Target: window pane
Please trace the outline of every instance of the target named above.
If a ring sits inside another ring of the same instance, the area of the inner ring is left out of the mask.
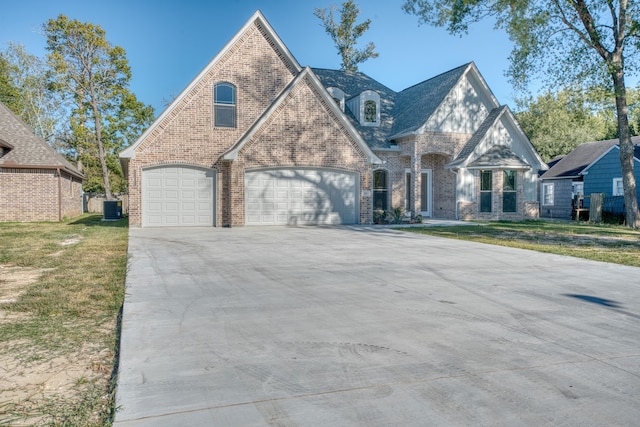
[[[235,104],[235,89],[232,85],[226,84],[217,84],[214,89],[214,103],[219,104]]]
[[[481,171],[481,191],[491,191],[492,189],[492,171]]]
[[[387,175],[386,171],[382,170],[377,170],[379,171],[374,171],[374,183],[373,185],[374,189],[387,189]]]
[[[373,101],[369,100],[365,102],[364,107],[364,116],[365,122],[376,122],[377,110],[375,101]]]
[[[543,204],[549,206],[554,204],[554,185],[552,184],[544,184],[543,189]]]
[[[429,187],[429,174],[425,173],[421,173],[421,210],[426,213],[429,209],[428,202],[429,191],[428,193]]]
[[[613,196],[617,196],[624,195],[624,192],[622,178],[614,178],[613,183]]]
[[[386,210],[388,209],[387,200],[387,191],[385,190],[374,190],[373,195],[373,205],[374,209],[378,210],[378,209],[387,211]]]
[[[214,115],[215,115],[214,122],[214,126],[219,127],[235,127],[235,106],[216,105]]]
[[[517,207],[516,200],[517,202],[516,192],[505,192],[503,195],[503,212],[517,212]]]
[[[504,177],[503,190],[506,191],[516,191],[516,172],[512,170],[505,170],[504,173]]]
[[[388,210],[388,206],[387,197],[388,193],[387,188],[387,172],[383,170],[378,170],[373,172],[373,205],[374,209],[379,210]]]
[[[488,192],[481,192],[481,202],[480,211],[483,212],[492,212],[492,193],[487,191]]]
[[[412,190],[411,186],[412,182],[411,173],[407,173],[405,177],[405,211],[409,212],[412,211]]]

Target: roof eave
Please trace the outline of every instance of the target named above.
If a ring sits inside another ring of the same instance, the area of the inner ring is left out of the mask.
[[[64,171],[68,174],[83,180],[85,179],[85,175],[81,172],[61,165],[46,165],[28,164],[6,163],[0,164],[0,169],[33,169],[56,170],[60,170]]]
[[[213,67],[216,63],[220,61],[231,48],[254,23],[258,22],[265,27],[269,35],[288,61],[293,65],[297,72],[301,72],[302,68],[298,62],[288,49],[260,11],[258,10],[252,16],[225,46],[188,85],[171,103],[155,121],[142,134],[135,142],[120,153],[118,157],[131,159],[135,157],[135,150],[170,114],[180,103],[183,99]]]
[[[256,133],[264,124],[270,116],[284,101],[292,91],[304,78],[308,77],[311,83],[319,94],[322,96],[327,106],[332,109],[341,124],[364,152],[368,160],[372,164],[383,164],[382,160],[377,156],[374,153],[351,122],[338,106],[313,72],[310,67],[305,67],[302,71],[280,95],[276,100],[262,115],[230,150],[223,154],[222,160],[231,161],[236,160],[240,151],[243,147]]]

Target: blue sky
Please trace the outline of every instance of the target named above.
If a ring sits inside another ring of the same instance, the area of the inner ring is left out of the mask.
[[[338,69],[341,62],[332,41],[313,14],[315,8],[338,4],[343,0],[197,0],[127,0],[22,0],[3,2],[0,18],[0,48],[5,49],[10,41],[22,43],[29,53],[43,57],[46,53],[41,27],[45,21],[64,13],[70,18],[103,26],[110,42],[125,48],[133,75],[130,88],[142,102],[153,105],[158,115],[162,112],[166,101],[178,95],[240,29],[256,10],[260,10],[302,66]],[[398,91],[473,60],[499,101],[514,107],[515,94],[503,74],[507,67],[511,44],[504,32],[494,31],[489,22],[473,26],[465,37],[449,36],[445,30],[418,24],[417,17],[405,14],[401,8],[403,0],[355,0],[361,11],[358,22],[368,18],[372,20],[370,30],[361,38],[362,44],[373,40],[380,56],[360,65],[360,70],[394,90]]]

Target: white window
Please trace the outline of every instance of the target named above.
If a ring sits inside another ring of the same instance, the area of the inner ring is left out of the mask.
[[[584,195],[584,183],[582,182],[573,182],[572,185],[572,198],[576,198],[575,197],[580,195]]]
[[[623,196],[624,194],[623,183],[622,178],[614,178],[613,181],[613,188],[612,195],[615,196]]]
[[[359,117],[361,125],[366,126],[380,126],[380,96],[377,92],[370,90],[366,90],[359,95],[357,102],[357,110],[359,110]],[[352,107],[356,107],[355,103]]]
[[[405,190],[404,207],[406,215],[410,215],[412,210],[413,199],[412,194],[412,178],[411,169],[405,169]]]
[[[341,89],[334,87],[328,87],[327,90],[336,103],[344,113],[345,110],[345,93]]]
[[[219,83],[214,86],[214,126],[219,127],[236,128],[236,87],[229,83]]]
[[[554,204],[554,183],[546,183],[544,184],[543,185],[543,205],[548,206],[553,206]]]

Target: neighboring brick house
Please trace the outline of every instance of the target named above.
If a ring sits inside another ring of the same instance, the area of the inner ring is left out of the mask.
[[[38,136],[19,118],[0,102],[0,221],[24,222],[37,221],[56,221],[77,216],[82,213],[82,188],[83,174]]]
[[[129,181],[129,221],[131,226],[229,226],[279,224],[329,224],[372,223],[375,209],[405,208],[408,216],[447,218],[523,219],[538,216],[538,171],[546,167],[522,132],[508,107],[500,106],[472,62],[397,93],[363,74],[301,67],[260,12],[256,13],[235,36],[134,144],[119,154]]]

